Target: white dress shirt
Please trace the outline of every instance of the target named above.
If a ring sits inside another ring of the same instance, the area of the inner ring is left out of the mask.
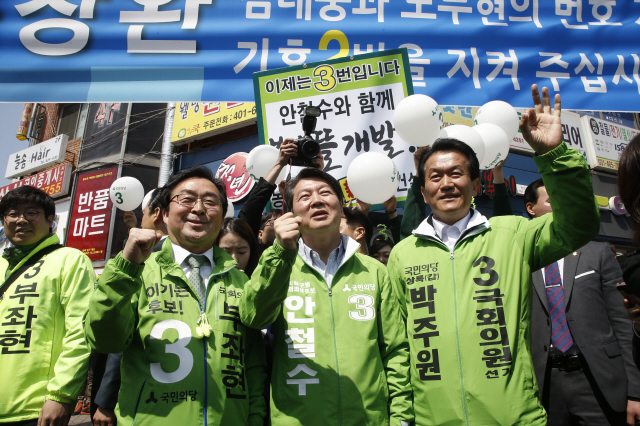
[[[557,261],[559,267],[559,271],[562,283],[563,283],[564,286],[564,276],[563,272],[564,268],[564,258],[562,258]],[[541,269],[543,277],[543,279],[546,283],[546,279],[545,268],[547,267],[545,267]],[[549,271],[550,273],[554,271]]]
[[[433,226],[436,233],[449,249],[452,250],[463,232],[467,229],[471,215],[469,212],[466,216],[452,225],[448,225],[433,218]]]
[[[341,239],[338,247],[331,252],[326,265],[321,261],[319,254],[314,251],[305,244],[301,237],[299,241],[299,255],[323,276],[329,287],[331,287],[332,280],[336,272],[343,262],[349,237],[343,234],[340,234]]]
[[[188,256],[195,254],[192,253],[172,242],[173,256],[175,262],[179,264],[183,271],[187,278],[192,269],[187,260]],[[208,281],[212,271],[215,266],[215,263],[213,259],[213,248],[208,249],[205,253],[201,253],[208,259],[209,263],[201,266],[200,270],[200,274],[204,281],[205,287],[208,285]]]

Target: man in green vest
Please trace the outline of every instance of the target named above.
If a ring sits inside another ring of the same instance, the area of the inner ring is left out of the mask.
[[[22,186],[7,193],[0,202],[0,211],[7,240],[14,245],[4,250],[0,263],[0,275],[4,281],[0,289],[0,372],[0,424],[34,426],[67,425],[78,394],[83,388],[87,374],[90,351],[85,342],[82,322],[95,281],[95,274],[90,260],[78,250],[60,246],[58,236],[51,231],[56,209],[53,200],[42,190],[29,186]]]
[[[260,331],[248,329],[240,322],[238,304],[248,277],[237,269],[233,258],[214,244],[222,225],[227,206],[224,184],[202,166],[182,171],[170,178],[161,193],[163,216],[169,234],[159,251],[151,253],[162,236],[157,230],[132,228],[123,251],[108,262],[92,297],[85,325],[88,341],[93,349],[105,353],[123,353],[121,364],[122,379],[116,413],[118,424],[154,425],[239,425],[262,426],[267,407],[262,396],[264,388],[264,350]]]

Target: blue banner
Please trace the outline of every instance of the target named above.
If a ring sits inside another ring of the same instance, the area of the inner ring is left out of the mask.
[[[637,111],[640,99],[640,0],[621,0],[175,0],[1,0],[0,5],[0,101],[104,102],[114,101],[254,101],[251,73],[357,54],[404,47],[408,50],[415,93],[427,94],[443,105],[480,105],[499,98],[517,107],[531,106],[530,87],[534,82],[562,95],[564,108],[616,111]]]

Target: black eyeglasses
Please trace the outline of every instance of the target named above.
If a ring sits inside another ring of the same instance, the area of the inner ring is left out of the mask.
[[[12,211],[5,213],[4,217],[5,221],[12,223],[17,222],[20,217],[24,217],[28,221],[33,222],[37,221],[38,217],[40,213],[45,213],[32,209],[30,209],[23,212]]]
[[[271,226],[273,226],[275,221],[275,219],[271,219],[267,220],[264,224],[264,227]]]
[[[218,197],[208,196],[203,198],[194,196],[187,194],[178,194],[171,198],[171,201],[176,201],[180,206],[189,208],[193,208],[196,204],[197,200],[201,200],[202,203],[206,210],[214,210],[219,209],[222,205],[221,201]]]

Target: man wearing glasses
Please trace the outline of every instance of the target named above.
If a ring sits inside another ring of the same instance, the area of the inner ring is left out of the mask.
[[[32,426],[66,425],[78,394],[83,388],[87,373],[90,352],[85,342],[82,321],[96,279],[90,260],[78,250],[60,246],[58,236],[51,231],[56,209],[53,200],[43,191],[30,186],[22,186],[7,193],[0,202],[0,213],[7,239],[13,246],[4,250],[0,263],[0,373],[3,382],[0,388],[0,424]]]
[[[259,331],[245,328],[239,320],[238,305],[247,276],[236,268],[236,262],[225,252],[214,245],[226,213],[227,203],[224,185],[205,168],[193,168],[174,175],[162,190],[163,219],[169,234],[160,251],[152,254],[152,250],[162,236],[157,230],[132,228],[123,251],[107,263],[91,301],[85,325],[88,341],[93,349],[106,353],[123,352],[121,369],[122,380],[116,414],[118,424],[189,425],[262,425],[266,407],[262,394],[264,386],[264,352]]]

